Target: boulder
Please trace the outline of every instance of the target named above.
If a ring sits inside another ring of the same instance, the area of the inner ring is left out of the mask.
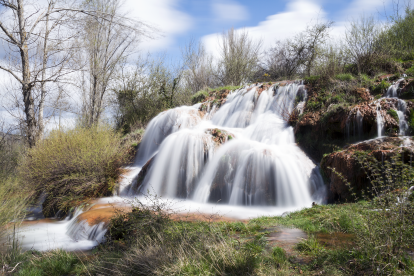
[[[347,183],[358,193],[366,189],[369,185],[369,180],[367,177],[366,171],[361,165],[358,160],[357,153],[361,152],[365,152],[372,156],[379,161],[389,160],[394,154],[404,152],[405,162],[410,162],[410,156],[414,156],[414,142],[412,138],[388,137],[384,137],[354,144],[346,147],[342,150],[327,155],[322,159],[321,168],[327,180],[328,187],[328,202],[339,202],[353,199]]]

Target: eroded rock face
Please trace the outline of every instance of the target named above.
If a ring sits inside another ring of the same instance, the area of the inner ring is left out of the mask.
[[[414,142],[412,138],[389,137],[385,137],[366,141],[351,145],[340,151],[332,153],[324,157],[321,163],[321,167],[326,178],[329,189],[328,197],[330,202],[343,201],[348,199],[352,200],[350,192],[346,182],[350,183],[357,193],[365,189],[369,186],[369,181],[367,177],[366,172],[361,166],[356,155],[359,152],[365,152],[374,157],[376,160],[381,161],[390,160],[394,154],[404,152],[405,163],[410,161],[410,156],[414,156]],[[333,169],[337,172],[336,174]]]

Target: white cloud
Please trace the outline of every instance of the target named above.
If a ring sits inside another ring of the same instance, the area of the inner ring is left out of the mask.
[[[355,0],[353,1],[352,1],[348,8],[343,11],[343,16],[348,20],[356,18],[362,15],[375,15],[384,14],[392,0]]]
[[[234,1],[229,1],[231,0],[226,1],[220,0],[215,0],[211,3],[213,12],[214,16],[215,14],[216,20],[223,21],[227,21],[234,22],[241,21],[245,20],[249,18],[249,13],[246,7]]]
[[[166,50],[174,43],[176,35],[183,34],[191,28],[193,20],[190,15],[178,10],[177,5],[180,0],[126,0],[122,8],[127,12],[129,16],[142,21],[160,30],[162,35],[157,35],[156,39],[145,39],[139,46],[140,49],[146,51],[158,51]]]
[[[291,37],[305,29],[307,25],[318,19],[319,20],[326,18],[321,6],[312,1],[304,0],[296,0],[287,4],[287,7],[285,11],[267,17],[265,21],[260,22],[257,26],[245,28],[253,39],[258,40],[262,39],[264,48],[269,48],[278,40],[282,40],[286,38]],[[212,34],[203,37],[203,40],[209,52],[213,53],[213,55],[217,56],[218,50],[218,40],[219,34]]]

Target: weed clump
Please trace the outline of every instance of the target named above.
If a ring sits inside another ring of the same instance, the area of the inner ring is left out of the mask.
[[[208,97],[209,97],[209,95],[208,91],[202,90],[194,94],[191,98],[191,100],[192,104],[196,104],[202,102]]]
[[[21,174],[25,181],[32,184],[34,189],[38,194],[45,192],[47,196],[43,204],[43,211],[46,216],[54,215],[58,210],[66,212],[84,200],[97,197],[110,195],[115,190],[115,184],[121,172],[120,168],[126,162],[130,146],[122,147],[120,136],[107,126],[98,126],[90,128],[78,128],[67,130],[53,130],[47,138],[41,141],[33,148],[28,151],[28,157],[23,165]]]

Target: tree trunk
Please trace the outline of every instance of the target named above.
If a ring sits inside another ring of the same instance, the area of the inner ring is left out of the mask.
[[[26,38],[27,35],[25,29],[24,10],[22,0],[18,0],[18,7],[19,31],[21,45],[20,48],[20,53],[22,65],[22,90],[24,105],[24,111],[26,118],[26,134],[28,143],[30,147],[34,147],[36,142],[36,121],[34,109],[34,102],[32,94],[32,85],[30,82],[31,75],[30,77],[29,59],[28,48]]]

